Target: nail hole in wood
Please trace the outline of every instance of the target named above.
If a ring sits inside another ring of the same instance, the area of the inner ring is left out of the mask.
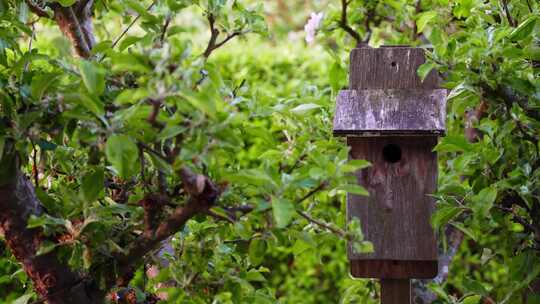
[[[391,66],[394,67],[398,64],[394,61],[392,63],[391,61]]]
[[[383,147],[383,159],[388,162],[391,163],[395,163],[400,161],[402,156],[402,152],[400,147],[398,145],[394,144],[387,144],[387,145]]]

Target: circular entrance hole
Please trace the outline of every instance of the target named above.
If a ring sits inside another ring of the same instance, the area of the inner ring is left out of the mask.
[[[401,160],[402,154],[401,148],[398,145],[394,144],[387,144],[387,145],[383,147],[383,156],[384,160],[390,163],[395,163]]]
[[[398,64],[394,61],[392,63],[391,61],[391,66],[394,67]]]

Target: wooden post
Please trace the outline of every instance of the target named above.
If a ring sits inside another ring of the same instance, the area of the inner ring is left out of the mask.
[[[411,304],[411,296],[410,279],[381,279],[381,304]]]

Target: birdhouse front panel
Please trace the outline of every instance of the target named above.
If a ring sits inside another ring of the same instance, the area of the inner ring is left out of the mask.
[[[381,137],[349,137],[347,141],[351,148],[350,155],[351,159],[364,159],[371,162],[372,166],[357,173],[357,182],[369,191],[370,196],[347,195],[347,220],[359,219],[364,237],[374,244],[374,252],[368,254],[356,253],[353,246],[349,246],[349,257],[352,265],[351,270],[354,276],[361,277],[401,278],[402,277],[429,278],[437,275],[437,246],[434,232],[430,224],[431,215],[433,211],[434,201],[431,195],[436,191],[437,175],[437,155],[432,150],[438,139],[433,136],[385,136]],[[369,268],[370,264],[365,261],[378,261],[378,266]],[[399,269],[408,266],[412,269]]]

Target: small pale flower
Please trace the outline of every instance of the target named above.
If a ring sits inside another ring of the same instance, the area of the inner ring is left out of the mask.
[[[317,13],[312,12],[310,16],[310,18],[304,27],[305,33],[306,31],[306,35],[305,39],[307,43],[312,43],[315,39],[316,30],[320,27],[322,19],[323,19],[323,12]]]

